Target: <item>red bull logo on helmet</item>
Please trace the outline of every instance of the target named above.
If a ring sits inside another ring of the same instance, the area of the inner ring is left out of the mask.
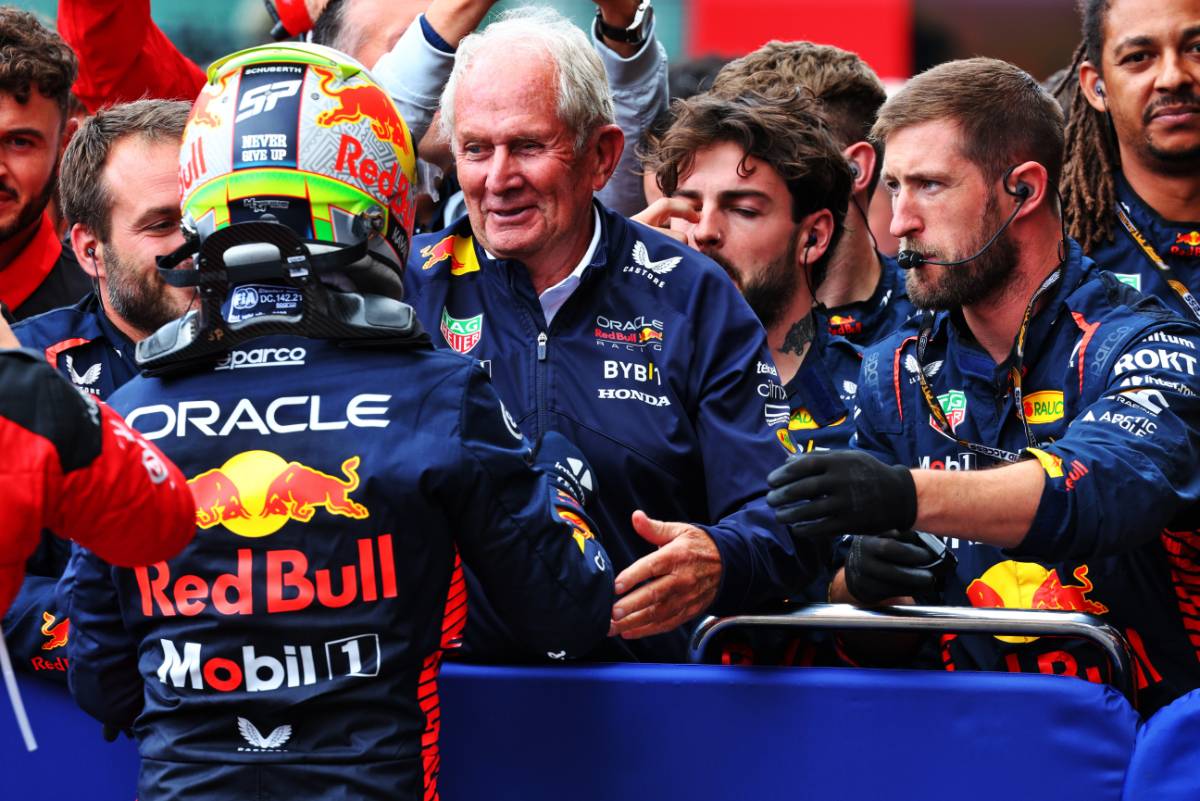
[[[320,88],[323,93],[337,102],[336,106],[321,113],[316,119],[317,124],[326,127],[368,119],[373,133],[380,139],[391,143],[397,152],[397,158],[411,153],[408,131],[389,95],[381,88],[367,81],[338,89],[331,86],[336,76],[330,71],[313,66],[312,70],[320,77]]]
[[[1093,582],[1088,577],[1089,567],[1081,564],[1071,572],[1076,583],[1064,585],[1056,569],[1048,569],[1039,564],[1011,561],[995,564],[968,585],[966,593],[971,605],[980,608],[1007,608],[1081,612],[1096,615],[1107,614],[1108,606],[1087,597],[1094,589]],[[1026,643],[1034,641],[1038,637],[996,636],[1000,640],[1012,643]]]
[[[370,516],[367,508],[349,496],[358,489],[360,457],[352,455],[340,464],[341,476],[333,475],[297,461],[285,462],[283,458],[269,451],[248,451],[237,454],[220,467],[203,472],[188,481],[197,507],[196,525],[203,530],[220,525],[236,535],[253,538],[267,536],[277,531],[290,520],[308,523],[320,508],[327,514],[362,520]]]

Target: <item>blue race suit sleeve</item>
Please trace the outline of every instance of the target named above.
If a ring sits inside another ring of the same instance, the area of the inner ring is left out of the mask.
[[[82,547],[76,546],[59,585],[59,606],[72,622],[68,644],[69,684],[76,701],[82,709],[103,723],[122,728],[129,727],[141,711],[144,700],[143,683],[137,664],[137,644],[125,628],[111,567]]]
[[[595,526],[576,499],[558,489],[552,476],[534,463],[530,447],[497,395],[481,365],[476,363],[470,369],[460,417],[461,479],[456,485],[456,497],[448,499],[457,541],[465,563],[472,568],[505,621],[522,642],[557,659],[578,656],[592,650],[607,634],[613,600],[613,576],[610,559],[595,536]]]
[[[1182,322],[1162,323],[1129,335],[1124,346],[1115,347],[1103,363],[1094,364],[1087,353],[1079,355],[1081,396],[1095,398],[1071,424],[1065,436],[1041,449],[1029,449],[1042,465],[1046,477],[1036,516],[1024,541],[1011,552],[1019,558],[1048,560],[1087,559],[1119,553],[1139,546],[1158,535],[1176,515],[1200,499],[1200,420],[1200,339],[1194,326]],[[1092,342],[1101,342],[1118,323],[1109,323],[1093,335]]]

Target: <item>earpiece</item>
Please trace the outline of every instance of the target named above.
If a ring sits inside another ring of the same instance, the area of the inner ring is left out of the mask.
[[[807,238],[806,247],[812,247],[816,245],[818,241],[818,237],[815,231],[810,231]]]
[[[854,180],[858,180],[861,176],[861,170],[858,164],[853,161],[849,161],[849,169],[852,176]]]
[[[95,248],[89,247],[85,249],[87,255],[94,258],[96,254]]]
[[[1098,79],[1095,85],[1095,91],[1097,95],[1101,98],[1106,98],[1104,81],[1102,79]]]
[[[1006,192],[1017,198],[1019,202],[1023,202],[1031,197],[1034,191],[1030,185],[1022,181],[1018,181],[1015,186],[1010,187],[1009,181],[1016,166],[1012,166],[1006,171],[1003,178],[1003,185]]]

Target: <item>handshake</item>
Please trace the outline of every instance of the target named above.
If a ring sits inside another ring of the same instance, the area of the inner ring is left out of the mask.
[[[891,597],[927,594],[936,591],[945,575],[953,569],[953,558],[937,538],[912,531],[917,515],[917,494],[911,472],[907,468],[887,465],[862,451],[833,451],[793,456],[768,476],[768,500],[778,522],[787,526],[793,538],[850,536],[844,571],[847,589],[860,603],[873,604]]]

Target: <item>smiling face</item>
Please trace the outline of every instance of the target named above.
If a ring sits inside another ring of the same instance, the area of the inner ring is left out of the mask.
[[[163,325],[181,316],[188,308],[194,296],[194,290],[168,286],[157,273],[155,257],[169,253],[181,244],[178,176],[179,148],[175,143],[163,141],[150,142],[139,136],[129,134],[113,145],[103,176],[112,201],[109,239],[99,250],[104,268],[101,288],[112,310],[132,329],[133,338],[144,337]]]
[[[1134,157],[1148,166],[1169,167],[1175,163],[1191,170],[1200,156],[1200,0],[1113,0],[1105,19],[1101,70],[1104,82],[1104,101],[1116,131],[1123,161]]]
[[[53,192],[64,121],[62,112],[56,102],[32,89],[26,103],[21,103],[11,94],[0,91],[0,242],[15,236],[38,222]]]
[[[569,260],[581,257],[591,236],[591,201],[600,168],[593,148],[575,152],[575,133],[558,116],[556,71],[548,56],[525,51],[515,58],[510,54],[485,53],[472,63],[455,95],[453,144],[458,174],[474,233],[491,253],[505,259],[519,259],[535,270],[540,264],[573,266]]]

